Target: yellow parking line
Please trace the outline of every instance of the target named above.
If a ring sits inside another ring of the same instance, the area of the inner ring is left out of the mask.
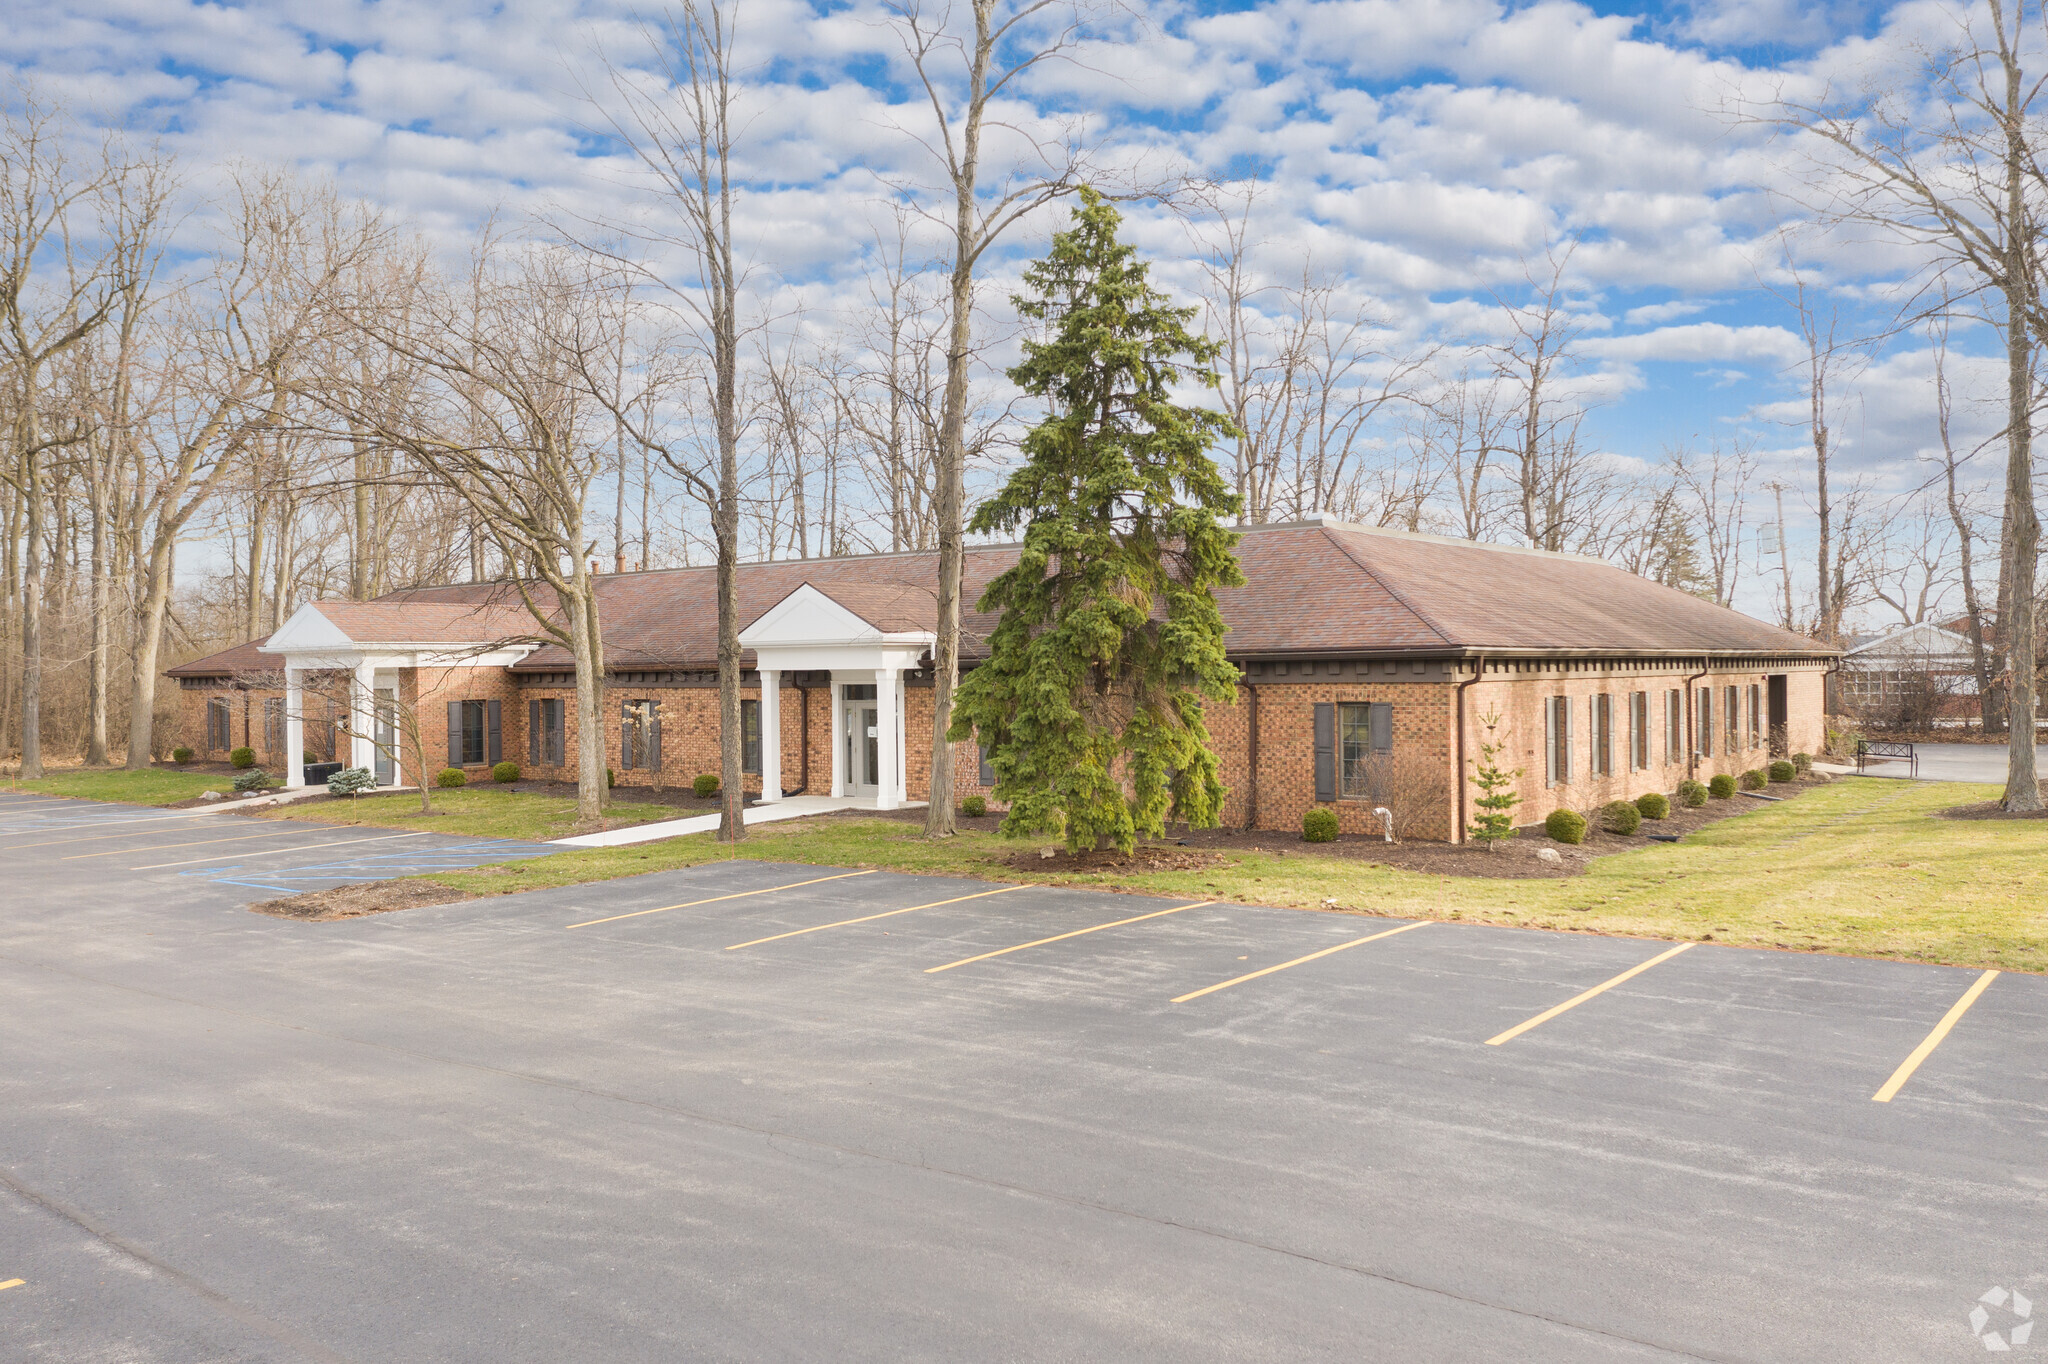
[[[1023,885],[1010,885],[996,889],[910,907],[888,911],[787,932],[728,946],[725,950],[735,950],[844,926],[850,926],[911,912],[1000,894],[1027,888]]]
[[[578,928],[671,910],[742,898],[847,878],[875,874],[870,870],[844,873],[750,891],[713,897],[571,924],[567,928]]]
[[[0,850],[11,851],[62,845],[87,841],[102,841],[106,839],[135,836],[128,833],[112,832],[20,845],[0,844]],[[161,822],[180,822],[227,813],[223,810],[208,810],[183,815],[145,818],[112,822],[123,827]],[[72,824],[68,828],[107,827],[105,823],[95,824]],[[61,827],[35,831],[38,832],[64,832],[69,830]],[[149,836],[159,831],[143,831],[143,836]],[[33,835],[23,834],[16,836],[24,837]]]
[[[191,865],[248,855],[253,856],[278,855],[302,851],[339,847],[368,842],[427,836],[426,831],[413,833],[388,835],[311,844],[272,850],[262,850],[247,854],[240,852],[214,855],[197,859],[187,859],[170,863],[145,865],[131,868],[131,872]]]
[[[2,1281],[0,1281],[0,1291],[23,1285],[25,1280],[18,1278]]]
[[[935,973],[986,960],[1013,952],[1123,925],[1204,906],[1215,902],[1204,901],[1170,908],[1068,932],[986,953],[927,969],[925,973]]]
[[[1495,1046],[1500,1045],[1536,1027],[1696,945],[1688,941],[1672,948],[1494,1037],[1487,1040],[1486,1045]]]
[[[1251,980],[1312,961],[1355,946],[1427,926],[1430,921],[1421,921],[1353,939],[1292,960],[1245,974],[1174,998],[1171,1002],[1178,1004]]]
[[[274,837],[302,836],[307,830],[293,828],[280,830],[264,834],[254,834],[215,839],[199,840],[169,845],[154,845],[138,848],[127,848],[66,856],[57,860],[80,860],[98,857],[132,854],[197,846],[205,846],[228,842],[251,841]]]
[[[1890,1102],[1916,1070],[1939,1045],[1957,1023],[2000,972],[1986,969],[1947,1012],[1930,1033],[1899,1067],[1873,1097],[1876,1102]]]

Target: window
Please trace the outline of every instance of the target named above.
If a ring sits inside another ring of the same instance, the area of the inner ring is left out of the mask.
[[[263,728],[265,753],[274,760],[283,753],[285,745],[284,698],[274,697],[263,700]]]
[[[1391,705],[1387,703],[1344,703],[1337,706],[1341,764],[1341,796],[1349,798],[1370,798],[1379,795],[1381,765],[1373,759],[1391,754]]]
[[[621,768],[629,770],[638,768],[659,769],[661,765],[660,726],[657,704],[652,699],[622,701]]]
[[[1740,689],[1736,686],[1730,685],[1725,688],[1724,697],[1725,752],[1732,755],[1740,750]]]
[[[741,740],[741,768],[743,773],[758,775],[762,772],[762,742],[760,701],[743,699],[740,704]]]
[[[1672,688],[1665,692],[1665,739],[1664,760],[1666,765],[1682,762],[1684,758],[1684,730],[1682,696],[1680,689]]]
[[[1603,694],[1591,699],[1590,705],[1591,735],[1591,774],[1596,777],[1611,776],[1613,751],[1612,734],[1613,711],[1611,695]]]
[[[978,744],[978,763],[977,784],[984,789],[992,790],[997,781],[990,758],[988,746],[984,743]]]
[[[206,717],[206,746],[208,750],[224,750],[232,747],[229,701],[225,698],[212,698],[207,702]]]
[[[1697,690],[1697,735],[1698,753],[1703,757],[1711,757],[1713,753],[1713,693],[1711,688],[1702,687]]]
[[[564,760],[565,745],[564,704],[560,698],[530,699],[528,711],[529,762],[536,765],[560,765]]]
[[[1553,786],[1568,783],[1571,775],[1571,705],[1568,697],[1558,696],[1547,699],[1545,705],[1545,724],[1546,772],[1547,784]]]
[[[1761,746],[1761,687],[1757,684],[1751,684],[1748,688],[1748,720],[1747,733],[1748,747],[1753,750]]]
[[[1632,771],[1646,770],[1650,766],[1649,755],[1649,716],[1648,695],[1647,691],[1639,691],[1631,694],[1631,717],[1630,726],[1631,748],[1630,760]]]
[[[454,701],[448,703],[449,767],[482,764],[496,764],[501,758],[500,702],[495,701]]]
[[[849,702],[865,700],[869,701],[878,700],[876,684],[845,684],[844,689],[844,699]]]

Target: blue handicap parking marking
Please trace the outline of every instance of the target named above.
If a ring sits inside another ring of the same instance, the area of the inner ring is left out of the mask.
[[[444,870],[466,870],[486,864],[551,855],[563,849],[522,840],[479,840],[433,847],[377,852],[289,868],[242,865],[182,873],[212,882],[293,894],[330,885],[389,879]]]

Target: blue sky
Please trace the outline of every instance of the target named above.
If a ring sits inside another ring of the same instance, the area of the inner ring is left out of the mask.
[[[1224,179],[1259,167],[1258,264],[1276,280],[1299,274],[1304,259],[1390,323],[1390,343],[1476,345],[1500,334],[1495,292],[1513,294],[1548,246],[1577,237],[1570,293],[1585,342],[1574,383],[1591,405],[1590,434],[1619,457],[1653,461],[1673,442],[1749,437],[1792,488],[1810,482],[1791,315],[1762,285],[1783,280],[1777,232],[1790,218],[1784,148],[1722,112],[1734,101],[1879,70],[1942,12],[1937,6],[1742,0],[1649,7],[1470,0],[1272,0],[1258,4],[1169,4],[1102,13],[1103,40],[1023,86],[1009,115],[1025,129],[1083,116],[1110,160],[1145,159]],[[293,161],[389,208],[455,249],[484,217],[631,201],[623,162],[600,134],[601,50],[632,66],[641,51],[630,6],[562,0],[290,0],[229,6],[168,0],[15,0],[0,23],[10,60],[95,120],[159,133],[188,159],[196,192],[230,158]],[[760,85],[750,135],[750,240],[777,289],[821,317],[853,293],[890,183],[930,182],[931,166],[905,131],[921,124],[896,47],[873,0],[821,9],[797,0],[743,0],[743,40]],[[1885,492],[1918,484],[1934,430],[1927,350],[1913,340],[1885,347],[1837,398],[1845,468]],[[1897,268],[1867,247],[1801,237],[1802,270],[1857,323],[1878,320],[1870,292]],[[1131,228],[1176,289],[1197,288],[1186,226],[1167,212],[1136,209]],[[1971,399],[1998,391],[1992,366],[1955,364],[1965,437],[1997,426]],[[994,266],[999,280],[1043,245],[1053,218],[1026,223]]]

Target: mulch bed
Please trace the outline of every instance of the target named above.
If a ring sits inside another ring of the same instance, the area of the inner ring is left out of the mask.
[[[1935,812],[1937,817],[1954,820],[1969,821],[2015,821],[2048,819],[2048,809],[2023,812],[2010,812],[2003,809],[1998,801],[1987,801],[1950,808]],[[2048,800],[2048,780],[2040,783],[2044,800]]]
[[[430,881],[407,879],[346,885],[248,905],[250,911],[274,917],[309,922],[329,922],[387,912],[452,903],[474,898],[470,893]]]
[[[1278,857],[1297,855],[1338,858],[1425,874],[1504,879],[1553,879],[1583,875],[1594,858],[1642,847],[1651,833],[1681,836],[1765,804],[1743,794],[1727,800],[1711,799],[1700,808],[1675,807],[1663,821],[1644,820],[1638,834],[1622,837],[1591,828],[1580,846],[1560,844],[1545,835],[1540,824],[1527,826],[1492,852],[1479,846],[1419,841],[1386,842],[1378,835],[1343,835],[1331,843],[1311,844],[1286,831],[1227,829],[1176,831],[1168,839],[1142,842],[1129,857],[1112,849],[1070,856],[1060,844],[1036,843],[1004,859],[1018,870],[1048,872],[1200,870],[1232,864],[1231,853],[1255,852]],[[854,810],[835,812],[837,818],[883,818],[923,825],[923,808],[885,812]],[[998,832],[1002,816],[994,813],[977,818],[956,815],[956,827],[964,831]],[[1815,774],[1787,784],[1774,783],[1766,794],[1787,797],[1830,781]],[[1545,849],[1555,850],[1560,860],[1552,862],[1539,855]]]

